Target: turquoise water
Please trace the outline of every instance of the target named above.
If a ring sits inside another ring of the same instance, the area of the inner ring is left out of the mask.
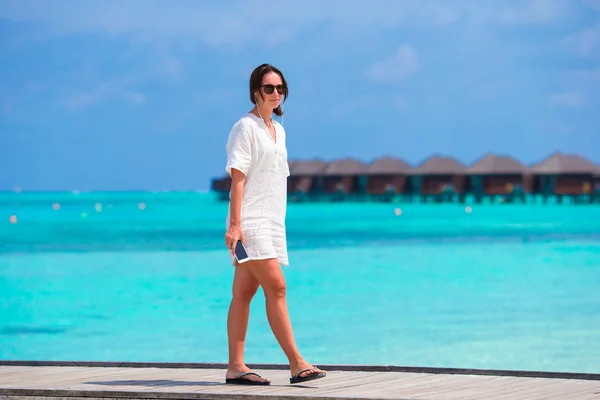
[[[376,364],[591,372],[600,372],[600,207],[563,205],[473,205],[471,214],[465,211],[465,205],[358,204],[288,204],[288,239],[291,265],[285,269],[291,318],[301,352],[311,363]],[[210,193],[0,193],[0,359],[220,362],[227,361],[226,318],[233,270],[223,240],[226,203],[218,203]],[[259,363],[286,361],[271,332],[265,315],[264,298],[260,290],[252,306],[245,361]]]

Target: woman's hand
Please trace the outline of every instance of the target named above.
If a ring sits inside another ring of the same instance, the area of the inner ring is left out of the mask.
[[[234,247],[237,241],[240,240],[244,243],[244,240],[240,225],[236,224],[231,224],[225,235],[225,242],[227,247],[233,255],[234,251]]]

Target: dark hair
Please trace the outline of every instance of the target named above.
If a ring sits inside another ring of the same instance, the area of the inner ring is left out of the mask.
[[[288,95],[288,88],[287,83],[283,75],[280,70],[273,66],[269,64],[262,64],[254,69],[250,77],[249,87],[250,91],[250,99],[252,103],[256,105],[255,92],[258,91],[262,99],[262,94],[260,90],[262,83],[263,77],[268,73],[273,72],[279,75],[281,79],[284,88],[284,92],[283,96],[282,103],[287,99]],[[278,116],[283,116],[283,111],[280,105],[272,111]]]

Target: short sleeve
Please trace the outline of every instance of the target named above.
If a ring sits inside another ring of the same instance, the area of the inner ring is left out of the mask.
[[[234,168],[239,170],[246,175],[247,175],[251,162],[251,147],[252,149],[250,133],[241,123],[235,124],[230,132],[226,147],[227,153],[227,158],[226,171],[231,177],[232,173],[231,169]]]

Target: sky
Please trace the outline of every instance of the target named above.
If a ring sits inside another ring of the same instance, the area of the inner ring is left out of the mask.
[[[0,190],[153,190],[209,190],[211,178],[225,175],[226,143],[232,124],[251,108],[248,91],[249,73],[264,61],[281,68],[289,85],[289,98],[283,106],[289,158],[333,160],[350,156],[368,163],[381,156],[395,156],[415,165],[434,153],[452,156],[468,165],[489,152],[513,156],[527,164],[538,162],[555,152],[576,153],[600,164],[600,0],[419,0],[236,1],[152,0],[65,0],[58,2],[28,0],[0,0]]]

